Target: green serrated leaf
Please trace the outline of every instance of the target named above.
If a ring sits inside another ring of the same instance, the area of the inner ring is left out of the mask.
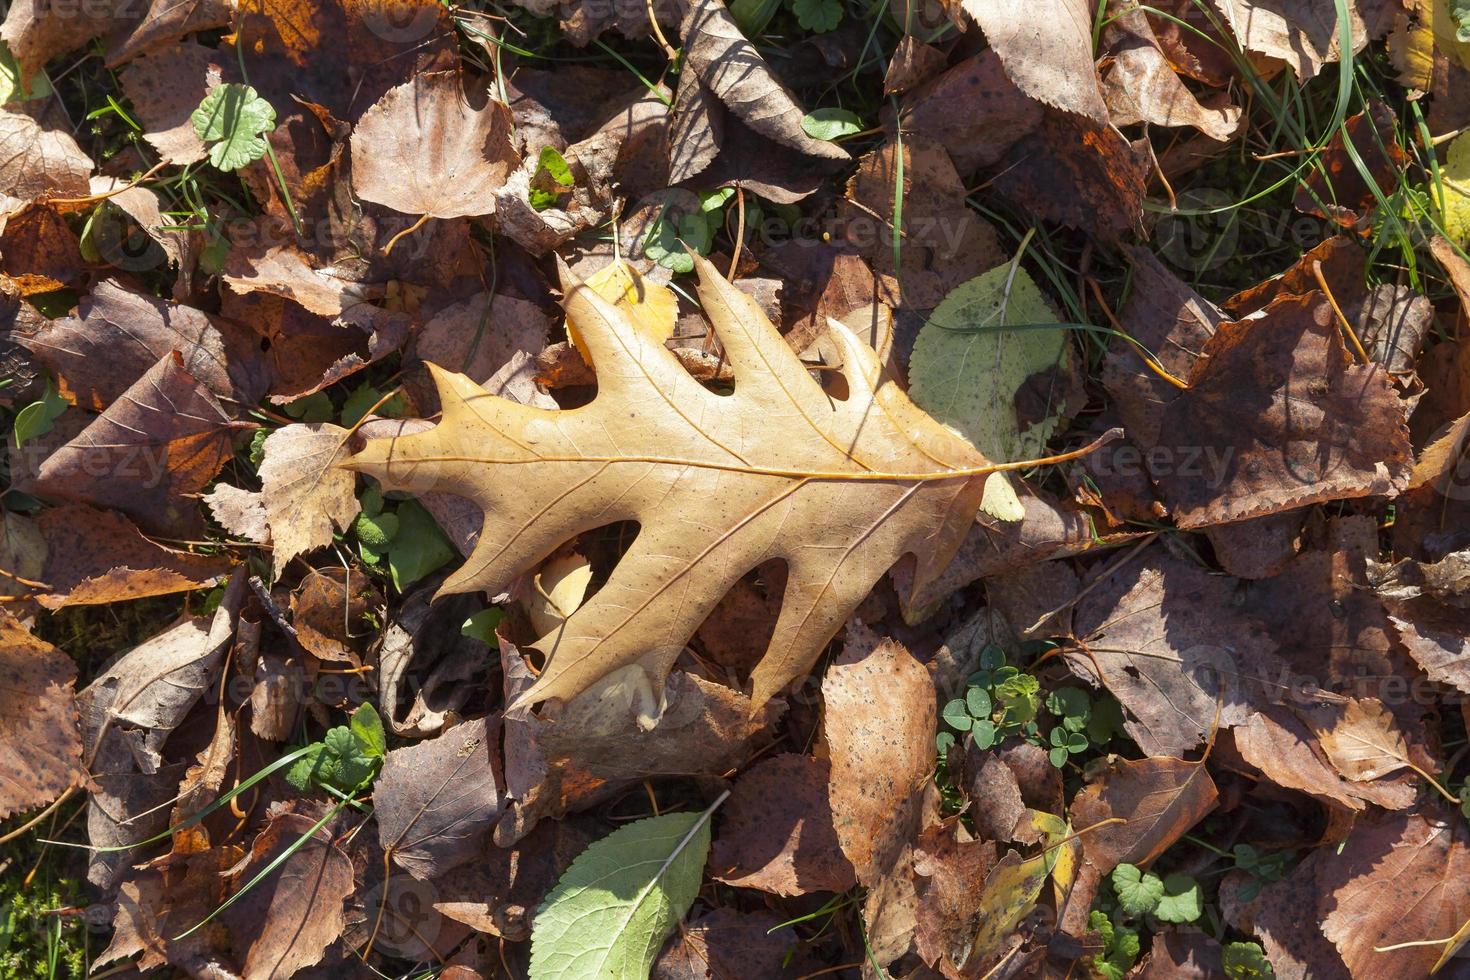
[[[1162,921],[1173,923],[1186,923],[1196,921],[1203,912],[1203,899],[1201,890],[1195,879],[1188,875],[1176,873],[1166,876],[1162,883],[1163,891],[1153,914]]]
[[[399,505],[396,512],[399,526],[388,552],[389,572],[395,587],[402,593],[410,585],[426,576],[454,559],[457,554],[432,517],[416,501],[408,500]]]
[[[276,127],[275,109],[250,86],[239,83],[225,83],[210,91],[190,117],[196,134],[209,146],[209,158],[212,165],[223,171],[235,171],[263,157],[268,149],[264,136]]]
[[[311,790],[315,781],[315,776],[322,758],[324,746],[319,742],[308,746],[311,751],[304,755],[288,768],[284,777],[288,783],[299,791],[306,792]]]
[[[709,810],[698,814],[677,813],[635,821],[594,843],[578,856],[548,895],[535,916],[528,980],[646,980],[659,950],[697,897],[710,844]]]
[[[988,271],[952,290],[932,313],[916,339],[910,363],[910,395],[916,403],[938,419],[954,427],[991,460],[1000,462],[1038,456],[1062,419],[1061,392],[1041,391],[1048,413],[1023,429],[1016,398],[1031,377],[1069,363],[1068,330],[1037,325],[1055,324],[1059,320],[1026,270],[1006,264]]]
[[[824,33],[835,29],[841,22],[843,15],[843,5],[841,0],[792,0],[792,10],[802,28],[818,33]]]
[[[801,122],[802,130],[809,136],[815,139],[830,141],[862,132],[864,127],[859,116],[851,111],[837,108],[819,108],[804,116]]]
[[[1144,871],[1133,865],[1124,863],[1117,866],[1112,872],[1111,880],[1122,910],[1131,917],[1137,917],[1154,912],[1165,893],[1163,881],[1154,874]]]
[[[353,714],[350,720],[350,727],[362,752],[369,757],[381,759],[385,756],[387,751],[385,730],[380,716],[371,702],[364,702]]]

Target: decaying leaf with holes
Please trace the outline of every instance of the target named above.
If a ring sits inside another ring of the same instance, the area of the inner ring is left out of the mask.
[[[345,466],[377,477],[387,489],[452,492],[475,501],[486,514],[480,542],[466,564],[446,581],[440,593],[499,592],[567,539],[615,521],[637,521],[642,529],[601,590],[534,647],[549,656],[544,672],[517,704],[572,697],[611,673],[656,692],[686,641],[741,574],[772,558],[784,559],[791,569],[773,639],[752,677],[756,706],[804,673],[878,579],[905,554],[917,557],[913,588],[922,588],[944,569],[975,517],[990,464],[974,449],[918,409],[896,385],[883,379],[877,356],[839,324],[829,328],[843,350],[848,397],[834,401],[810,375],[754,302],[697,255],[700,300],[735,369],[735,392],[725,397],[701,387],[666,348],[634,327],[624,314],[564,270],[566,305],[596,369],[599,391],[592,403],[574,410],[547,411],[496,398],[465,377],[434,369],[445,413],[436,429],[394,440],[373,440]]]

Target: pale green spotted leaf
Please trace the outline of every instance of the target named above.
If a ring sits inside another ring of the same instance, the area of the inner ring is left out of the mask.
[[[991,460],[1011,461],[1044,455],[1044,446],[1062,419],[1065,386],[1060,382],[1071,366],[1068,333],[1029,274],[1007,263],[988,271],[952,290],[932,313],[916,338],[909,369],[912,399],[933,416],[957,430]],[[1038,391],[1046,416],[1023,427],[1017,411],[1017,395],[1032,376],[1058,367],[1057,381]],[[987,497],[993,495],[998,508],[1015,513],[1018,506],[1005,499],[999,482],[986,488]]]
[[[269,103],[259,96],[253,86],[237,83],[219,85],[208,93],[191,116],[192,125],[199,138],[209,145],[209,161],[221,171],[235,171],[264,156],[268,147],[263,135],[274,130],[276,120],[275,111]]]
[[[575,859],[538,911],[533,925],[529,980],[645,980],[661,947],[691,906],[698,893],[710,845],[710,812],[695,814],[672,814],[635,821],[594,843]]]

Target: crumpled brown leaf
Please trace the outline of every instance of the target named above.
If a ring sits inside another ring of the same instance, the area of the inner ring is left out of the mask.
[[[1378,365],[1357,365],[1350,359],[1329,305],[1316,293],[1274,300],[1259,317],[1220,325],[1188,379],[1189,388],[1164,407],[1158,446],[1168,450],[1169,471],[1155,470],[1154,477],[1179,527],[1191,528],[1261,516],[1320,501],[1393,493],[1407,485],[1412,459],[1404,411],[1388,377]]]
[[[989,48],[959,63],[905,97],[899,114],[906,140],[910,134],[939,142],[950,155],[957,171],[963,176],[1001,160],[1010,146],[1039,124],[1043,115],[1041,105],[1020,91],[1006,75],[995,49]]]
[[[320,814],[276,812],[252,843],[250,855],[232,870],[235,888],[243,886],[305,836],[305,842],[280,865],[220,915],[235,941],[243,980],[262,980],[289,976],[320,961],[328,946],[338,938],[345,926],[344,901],[353,890],[353,865],[326,827],[312,832]]]
[[[293,557],[330,544],[334,530],[345,530],[361,509],[355,493],[356,481],[352,473],[336,465],[350,455],[347,448],[348,431],[327,422],[285,425],[266,438],[259,473],[273,545],[273,566],[277,577]]]
[[[42,123],[27,113],[9,108],[0,108],[0,193],[24,200],[32,200],[43,196],[64,197],[86,197],[89,192],[89,180],[94,164],[68,132]],[[11,8],[13,15],[18,5]]]
[[[804,112],[787,89],[775,77],[753,44],[743,36],[722,0],[692,0],[681,30],[684,40],[683,57],[687,66],[717,99],[723,102],[735,116],[756,132],[776,142],[817,158],[846,161],[850,156],[837,144],[807,136],[801,125]]]
[[[1103,88],[1113,125],[1122,126],[1142,122],[1165,127],[1191,126],[1215,140],[1226,141],[1236,135],[1243,122],[1241,108],[1230,104],[1206,106],[1180,79],[1161,47],[1148,18],[1141,9],[1133,9],[1112,17],[1102,33],[1109,63],[1102,75]]]
[[[1189,762],[1176,758],[1154,757],[1131,761],[1114,761],[1096,781],[1082,788],[1071,805],[1071,823],[1081,831],[1116,816],[1124,821],[1100,826],[1083,834],[1084,861],[1104,875],[1123,862],[1145,867],[1216,806],[1217,790],[1203,762]]]

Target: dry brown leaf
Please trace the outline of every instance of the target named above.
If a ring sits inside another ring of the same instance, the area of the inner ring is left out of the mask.
[[[533,356],[545,347],[550,324],[548,317],[534,304],[511,296],[480,293],[439,309],[416,331],[411,354],[416,360],[430,362],[466,375],[484,386],[519,351]]]
[[[1345,228],[1359,227],[1376,210],[1378,197],[1386,197],[1393,192],[1407,163],[1408,156],[1397,140],[1398,118],[1384,103],[1372,99],[1367,110],[1347,119],[1343,127],[1335,133],[1319,159],[1319,167],[1312,168],[1296,195],[1294,203],[1298,210],[1334,221]],[[1355,153],[1351,156],[1343,144],[1351,141]],[[1373,181],[1372,186],[1364,179],[1362,166]]]
[[[129,386],[173,350],[179,350],[183,369],[221,398],[232,400],[238,406],[253,406],[264,393],[266,381],[259,362],[258,346],[241,328],[189,306],[172,303],[130,290],[115,280],[104,280],[80,303],[77,315],[49,321],[39,333],[21,340],[62,382],[62,391],[71,394],[79,406],[100,411],[122,396]]]
[[[389,752],[374,788],[373,801],[380,843],[396,863],[421,880],[430,881],[481,854],[500,815],[505,790],[500,761],[500,724],[481,719],[456,725],[435,738]]]
[[[1204,932],[1193,929],[1186,930],[1179,927],[1167,927],[1154,934],[1148,958],[1143,969],[1136,974],[1137,980],[1212,980],[1225,974],[1222,959],[1221,943]]]
[[[939,142],[952,157],[956,171],[965,176],[999,161],[1016,141],[1040,124],[1044,112],[1039,104],[1020,91],[1006,76],[994,48],[989,48],[961,62],[905,98],[900,112],[906,141],[909,133]]]
[[[830,796],[831,762],[785,752],[763,760],[750,767],[736,781],[730,798],[721,809],[719,828],[712,845],[708,867],[716,879],[736,887],[756,889],[776,895],[793,896],[816,892],[844,892],[856,884],[854,869],[841,848],[833,824],[833,802]]]
[[[919,829],[921,790],[932,774],[936,708],[933,684],[923,666],[896,640],[850,636],[841,655],[829,667],[823,679],[824,729],[831,756],[830,796],[836,838],[856,870],[858,881],[871,888],[894,864],[900,851],[913,839]]]
[[[668,142],[669,149],[668,184],[673,185],[689,179],[706,170],[719,154],[724,136],[724,109],[694,71],[680,74],[670,115]]]
[[[791,94],[774,76],[754,45],[744,37],[722,0],[693,0],[681,30],[684,40],[683,56],[686,64],[715,97],[724,102],[732,114],[762,136],[811,156],[838,161],[848,161],[849,155],[836,144],[810,137],[802,129],[803,110]]]
[[[82,505],[68,505],[46,509],[37,517],[37,525],[48,548],[45,566],[40,578],[47,588],[36,600],[50,610],[72,605],[106,604],[209,587],[230,570],[231,563],[227,557],[198,555],[168,549],[147,539],[127,518],[114,511],[104,511]]]
[[[0,686],[7,708],[0,722],[0,758],[4,773],[0,778],[0,819],[50,802],[62,793],[85,784],[88,775],[83,764],[78,712],[73,689],[77,666],[66,653],[37,638],[7,612],[0,610]]]
[[[1399,980],[1404,977],[1427,976],[1443,965],[1465,940],[1465,923],[1470,920],[1470,894],[1463,885],[1470,874],[1470,841],[1462,816],[1427,810],[1392,814],[1380,822],[1357,824],[1335,861],[1325,862],[1318,874],[1323,934],[1335,944],[1354,980]]]
[[[725,980],[736,977],[771,977],[801,974],[815,967],[813,959],[802,955],[802,943],[791,926],[785,923],[782,916],[767,910],[741,912],[722,906],[700,916],[679,930],[654,964],[649,980]]]
[[[895,50],[885,74],[883,89],[885,95],[899,94],[910,90],[924,83],[945,70],[947,58],[943,51],[920,40],[911,34],[905,34]]]
[[[19,67],[22,78],[27,79],[42,69],[49,60],[79,48],[117,23],[137,17],[130,5],[120,0],[101,0],[93,3],[59,4],[52,0],[17,0],[9,5],[0,33]]]
[[[290,299],[312,313],[327,317],[341,317],[366,305],[382,293],[338,277],[327,270],[314,269],[306,255],[293,245],[266,245],[262,248],[231,247],[222,279],[237,295],[262,292]]]
[[[980,25],[989,44],[999,55],[1008,75],[1027,96],[1053,107],[1088,118],[1101,127],[1108,123],[1108,113],[1098,86],[1093,53],[1093,8],[1083,0],[1044,0],[1040,3],[1023,0],[963,0],[962,7]]]
[[[141,54],[178,41],[185,35],[225,26],[231,23],[234,5],[228,0],[149,0],[148,9],[142,12],[135,23],[129,23],[108,40],[106,62],[109,67],[115,67]]]
[[[330,544],[334,531],[346,529],[361,509],[355,494],[356,481],[353,475],[337,465],[348,457],[346,430],[329,423],[291,424],[270,434],[263,445],[263,458],[259,471],[272,540],[275,575],[279,576],[287,563],[296,556]]]
[[[492,100],[473,106],[465,97],[464,80],[458,72],[421,74],[388,92],[362,116],[352,134],[352,184],[357,197],[411,215],[428,215],[438,218],[472,217],[493,213],[496,192],[520,161],[510,141],[512,121],[508,106]]]
[[[357,653],[362,639],[375,633],[366,613],[379,611],[383,601],[372,580],[355,565],[310,569],[290,598],[291,624],[296,631],[296,639],[310,653],[320,659],[361,665]]]
[[[1255,904],[1254,927],[1278,980],[1348,980],[1351,976],[1333,945],[1323,934],[1318,912],[1322,877],[1336,859],[1335,848],[1320,847],[1310,853],[1287,877],[1264,888]]]
[[[1352,783],[1330,764],[1309,728],[1290,711],[1276,705],[1254,715],[1233,730],[1233,741],[1242,758],[1278,786],[1301,791],[1327,803],[1356,812],[1362,811],[1368,802],[1389,809],[1402,809],[1412,805],[1418,793],[1418,787],[1413,780],[1397,780],[1368,784]]]
[[[1157,757],[1133,761],[1121,760],[1112,764],[1098,779],[1078,793],[1071,806],[1071,822],[1083,836],[1085,861],[1104,874],[1123,862],[1145,867],[1215,807],[1218,792],[1203,763],[1188,762],[1175,758]],[[1121,822],[1098,826],[1110,818],[1121,818]]]
[[[1371,781],[1411,765],[1408,746],[1392,715],[1379,701],[1370,698],[1350,699],[1343,702],[1310,707],[1301,710],[1317,737],[1323,751],[1340,774],[1354,782]]]
[[[1386,373],[1378,366],[1352,363],[1331,309],[1318,292],[1275,300],[1260,317],[1222,325],[1205,346],[1185,390],[1164,408],[1159,445],[1168,449],[1169,467],[1153,474],[1179,526],[1190,528],[1266,515],[1320,501],[1393,493],[1407,484],[1412,458],[1404,410]],[[1209,465],[1183,466],[1186,456]]]
[[[1276,691],[1272,686],[1285,670],[1264,630],[1244,615],[1231,615],[1236,584],[1157,548],[1147,555],[1121,566],[1080,601],[1073,616],[1079,644],[1065,653],[1071,671],[1097,686],[1100,681],[1130,714],[1124,728],[1149,755],[1180,757],[1206,742],[1218,726],[1227,728],[1245,721]]]
[[[79,435],[45,460],[32,483],[36,495],[115,509],[132,518],[145,530],[185,540],[196,536],[204,525],[193,495],[205,488],[232,454],[235,433],[256,428],[254,423],[233,422],[216,397],[188,372],[178,351],[169,351]]]
[[[339,937],[345,925],[344,901],[354,888],[353,865],[325,829],[312,830],[318,819],[310,814],[288,812],[274,815],[252,844],[250,856],[233,869],[237,889],[306,837],[305,842],[280,865],[220,915],[234,940],[241,960],[241,980],[269,980],[290,976],[321,961],[327,947]]]
[[[640,668],[649,691],[658,691],[675,658],[713,606],[747,570],[771,558],[785,558],[790,568],[785,601],[768,653],[752,675],[757,706],[809,669],[823,647],[886,570],[906,552],[918,555],[917,588],[934,578],[952,556],[975,513],[984,482],[974,472],[989,465],[971,447],[916,408],[894,384],[882,381],[877,356],[840,327],[833,330],[843,347],[848,398],[831,402],[751,299],[698,256],[699,294],[737,376],[734,395],[714,395],[695,382],[667,349],[639,333],[622,313],[575,280],[566,284],[567,303],[598,366],[598,397],[585,408],[563,413],[532,409],[490,396],[464,376],[435,371],[445,415],[435,430],[392,441],[374,440],[347,464],[393,489],[444,490],[471,498],[485,511],[486,525],[471,559],[446,581],[443,592],[502,591],[521,573],[575,534],[618,519],[638,520],[643,528],[602,589],[568,620],[552,654],[541,676],[517,704],[574,696],[613,671]]]
[[[26,113],[0,107],[0,193],[24,200],[32,200],[43,196],[64,197],[86,197],[89,192],[89,178],[94,167],[92,160],[82,151],[70,134],[62,130],[46,127]]]
[[[1039,126],[1014,144],[1002,163],[994,184],[1003,194],[1041,217],[1083,230],[1107,241],[1119,241],[1130,233],[1142,235],[1143,201],[1152,169],[1146,145],[1130,143],[1115,129],[1078,115],[1048,108]]]
[[[1340,58],[1337,8],[1333,0],[1212,0],[1245,51],[1286,62],[1302,82],[1314,77],[1324,65]],[[1359,51],[1367,41],[1366,31],[1355,4],[1346,4],[1350,17],[1354,52]]]
[[[223,81],[218,51],[187,41],[141,57],[126,67],[120,75],[120,81],[138,120],[144,128],[144,138],[168,163],[183,166],[205,159],[208,151],[193,126],[190,116],[207,94]]]
[[[227,483],[218,482],[213,489],[202,497],[214,520],[232,536],[257,544],[267,544],[270,540],[268,521],[262,495],[258,492],[242,490]]]
[[[1133,9],[1113,18],[1102,34],[1111,62],[1102,75],[1103,88],[1114,125],[1123,126],[1142,122],[1165,127],[1191,126],[1213,139],[1222,141],[1230,139],[1239,131],[1243,118],[1239,106],[1205,106],[1183,82],[1169,63],[1143,10]]]
[[[917,952],[931,967],[943,964],[946,975],[956,975],[955,964],[965,964],[975,938],[977,914],[984,900],[986,879],[997,862],[995,844],[963,837],[957,820],[928,828],[918,837],[913,855],[914,886],[918,901],[914,939]]]

